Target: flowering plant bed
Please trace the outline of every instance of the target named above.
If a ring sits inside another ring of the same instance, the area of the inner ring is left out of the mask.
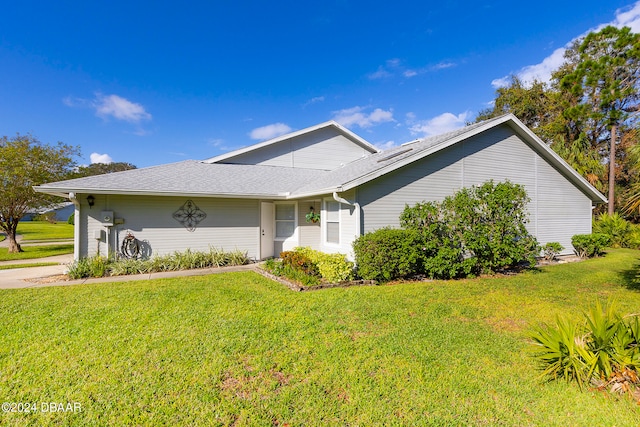
[[[264,268],[264,265],[260,265],[256,270],[260,274],[272,280],[279,282],[294,291],[307,291],[324,289],[335,288],[342,288],[354,286],[371,286],[379,284],[374,280],[351,280],[341,281],[337,283],[326,283],[322,282],[312,285],[304,285],[286,277],[273,274]]]

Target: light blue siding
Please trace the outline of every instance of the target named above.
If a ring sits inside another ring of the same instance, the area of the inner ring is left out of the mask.
[[[572,253],[571,235],[591,232],[591,200],[544,159],[506,125],[502,125],[468,139],[386,175],[364,184],[358,188],[358,200],[362,207],[362,228],[365,233],[386,226],[399,227],[399,217],[406,204],[411,205],[423,201],[439,201],[463,187],[481,184],[491,179],[497,182],[507,180],[524,185],[531,202],[528,206],[529,216],[528,230],[538,238],[541,244],[552,241],[558,241],[565,247],[564,254]]]
[[[107,251],[106,234],[109,230],[109,251],[119,250],[121,241],[129,230],[141,241],[148,245],[151,255],[161,255],[188,249],[204,251],[212,247],[229,251],[237,249],[247,252],[250,258],[257,258],[259,249],[259,204],[257,200],[238,199],[194,198],[190,199],[208,216],[198,224],[193,232],[189,231],[172,216],[189,198],[183,197],[127,196],[115,195],[95,195],[95,205],[90,210],[85,202],[81,209],[80,228],[80,257],[94,255],[99,251],[104,256]],[[104,210],[114,211],[114,217],[124,219],[124,225],[115,225],[108,229],[101,224],[99,213]],[[95,232],[102,230],[103,236],[101,240],[94,239]],[[85,198],[79,197],[80,202]]]
[[[344,164],[354,161],[371,152],[350,140],[333,128],[322,128],[310,133],[298,136],[225,159],[221,163],[260,165],[291,167],[307,169],[334,170]]]

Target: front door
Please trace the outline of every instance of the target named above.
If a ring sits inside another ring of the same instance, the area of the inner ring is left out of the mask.
[[[261,202],[261,211],[260,234],[260,259],[266,259],[274,256],[274,233],[275,215],[274,204],[271,202]]]

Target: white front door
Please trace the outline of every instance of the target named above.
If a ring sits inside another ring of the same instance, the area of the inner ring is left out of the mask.
[[[260,259],[265,259],[274,256],[274,235],[275,213],[274,204],[271,202],[261,202],[261,211],[260,234]]]

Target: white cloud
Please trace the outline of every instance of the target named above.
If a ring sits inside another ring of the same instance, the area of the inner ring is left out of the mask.
[[[366,107],[355,106],[357,107],[354,107],[333,112],[333,120],[344,126],[348,127],[354,125],[356,125],[362,128],[367,128],[381,123],[394,121],[393,117],[393,113],[391,110],[387,111],[377,108],[370,113],[365,112]]]
[[[619,28],[626,26],[630,27],[633,32],[640,33],[640,0],[630,7],[616,10],[615,17],[613,21],[599,25],[595,28],[591,29],[568,42],[565,46],[557,49],[540,63],[526,66],[522,68],[514,74],[524,83],[531,83],[535,80],[546,82],[550,80],[552,72],[559,68],[564,61],[564,54],[567,48],[578,39],[583,37],[591,31],[597,31],[609,25],[612,25]],[[511,76],[506,76],[493,80],[491,83],[494,88],[506,87],[511,81]]]
[[[220,150],[225,151],[230,149],[230,148],[224,140],[219,138],[212,138],[207,141],[208,145]]]
[[[552,72],[558,69],[564,63],[564,54],[567,48],[563,47],[557,49],[549,56],[544,59],[541,63],[524,67],[519,71],[516,74],[523,83],[531,83],[535,80],[546,82],[550,81]],[[498,79],[494,79],[491,83],[494,88],[498,88],[508,86],[511,81],[511,76],[505,76]]]
[[[377,71],[369,74],[368,78],[372,80],[392,77],[396,75],[400,75],[406,78],[411,78],[419,75],[438,71],[444,69],[453,67],[457,65],[456,63],[449,61],[445,61],[432,65],[425,66],[421,68],[408,68],[398,59],[391,59],[386,61],[385,65],[378,67]]]
[[[467,119],[472,114],[468,111],[466,111],[457,115],[447,112],[430,119],[413,123],[411,123],[410,130],[413,134],[421,134],[424,136],[436,135],[448,132],[465,126]]]
[[[392,74],[384,68],[385,67],[380,66],[377,71],[374,72],[369,74],[368,77],[369,79],[374,80],[386,78],[392,76]]]
[[[389,140],[389,141],[382,143],[378,143],[374,144],[376,148],[380,149],[381,150],[386,150],[397,146],[397,145],[394,140]]]
[[[639,33],[640,31],[640,2],[636,2],[634,5],[628,8],[620,9],[616,10],[616,16],[614,20],[611,24],[619,28],[626,26],[631,28],[632,32]],[[603,24],[600,28],[601,28],[609,24]]]
[[[95,152],[90,154],[90,160],[92,164],[97,163],[102,163],[106,164],[113,163],[113,159],[107,154],[100,154]]]
[[[258,140],[267,140],[287,133],[292,130],[289,126],[283,123],[275,123],[269,125],[257,128],[251,131],[249,135],[251,139]]]
[[[303,108],[307,107],[307,106],[321,102],[324,102],[325,98],[324,96],[317,96],[319,97],[314,97],[309,100],[303,104]]]
[[[93,104],[96,112],[96,115],[104,119],[111,117],[133,123],[138,123],[144,120],[149,120],[153,117],[146,111],[142,105],[130,101],[117,95],[104,95],[98,94]]]

